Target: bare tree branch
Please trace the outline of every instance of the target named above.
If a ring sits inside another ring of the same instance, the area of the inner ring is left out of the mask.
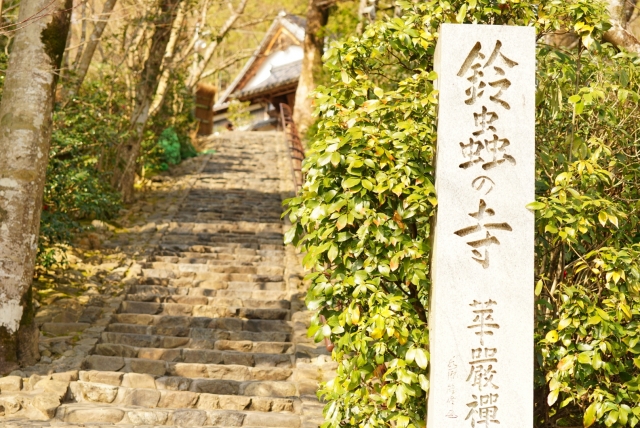
[[[241,2],[237,9],[233,9],[231,2],[227,3],[232,11],[231,15],[225,22],[213,41],[208,46],[203,54],[203,58],[196,65],[192,71],[187,82],[187,87],[193,89],[197,82],[201,80],[203,72],[204,72],[212,58],[214,53],[222,40],[233,27],[236,22],[243,13],[248,2],[248,0],[241,0]]]

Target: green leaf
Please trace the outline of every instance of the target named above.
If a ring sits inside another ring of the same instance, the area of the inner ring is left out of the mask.
[[[597,403],[593,402],[587,409],[584,415],[583,420],[583,424],[585,428],[587,428],[594,424],[596,419],[596,411]]]
[[[532,202],[526,205],[526,208],[530,210],[538,210],[542,209],[546,207],[546,204],[543,203],[538,201],[534,201],[536,202]]]
[[[535,296],[540,296],[541,293],[543,288],[543,282],[542,280],[538,280],[536,284],[535,290],[534,292]]]
[[[284,238],[284,242],[285,244],[289,244],[292,243],[294,238],[295,238],[296,228],[297,227],[293,226],[285,233]]]
[[[421,374],[420,374],[418,378],[419,378],[419,382],[422,390],[423,390],[426,392],[430,391],[429,390],[430,383],[429,382],[425,375]]]
[[[374,93],[378,98],[382,98],[384,95],[384,90],[381,88],[378,87],[374,88]]]
[[[574,104],[580,101],[581,100],[581,96],[579,95],[574,95],[570,97],[569,97],[568,101],[573,104]]]
[[[415,360],[418,365],[421,369],[426,369],[428,364],[428,359],[424,350],[416,347],[416,351]]]
[[[337,219],[336,226],[337,230],[342,230],[347,224],[348,220],[348,216],[346,214],[342,214],[344,215],[339,216],[338,221]]]
[[[598,219],[602,226],[605,226],[606,222],[607,222],[608,216],[606,212],[604,211],[600,211],[600,212],[598,215]]]
[[[609,412],[606,419],[605,420],[605,425],[609,427],[616,423],[618,420],[619,412],[614,410]]]
[[[341,72],[341,76],[343,83],[348,84],[350,83],[351,79],[347,73],[346,70],[343,69]]]
[[[459,10],[456,16],[456,20],[458,23],[462,23],[464,20],[466,16],[467,9],[467,5],[465,2]]]
[[[550,331],[546,334],[545,339],[550,343],[554,343],[558,341],[559,337],[558,336],[558,332],[555,330],[551,330],[553,331]]]
[[[345,189],[348,189],[357,186],[360,182],[361,180],[358,178],[354,178],[356,177],[352,178],[351,178],[344,180],[342,184]]]
[[[557,330],[560,331],[567,327],[568,326],[572,323],[572,319],[570,318],[565,318],[561,320],[560,319]]]
[[[417,348],[413,347],[407,351],[407,352],[405,356],[405,361],[408,363],[412,363],[415,359]]]
[[[338,246],[334,244],[332,244],[328,251],[327,255],[330,261],[331,261],[335,260],[338,254]]]
[[[553,389],[548,395],[547,399],[547,403],[549,406],[553,406],[554,405],[558,398],[559,393],[559,389]]]
[[[587,364],[591,365],[591,351],[586,351],[588,352],[583,352],[578,355],[578,362],[582,364]]]

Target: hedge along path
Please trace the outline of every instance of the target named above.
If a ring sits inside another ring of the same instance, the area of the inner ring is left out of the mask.
[[[118,245],[140,246],[141,260],[128,260],[121,278],[126,285],[121,295],[113,297],[97,316],[69,322],[46,322],[41,328],[49,335],[79,336],[69,357],[33,367],[0,379],[0,426],[11,427],[81,426],[91,423],[106,426],[257,427],[318,427],[322,422],[322,405],[316,397],[317,383],[333,378],[335,366],[323,348],[307,338],[306,331],[312,314],[304,309],[304,289],[298,256],[293,248],[283,246],[282,200],[289,197],[293,188],[284,138],[278,133],[237,133],[209,139],[206,146],[217,152],[191,162],[190,178],[157,195],[159,210],[146,217],[150,225],[138,226],[139,238],[146,246],[120,235]],[[86,358],[72,358],[86,349]]]

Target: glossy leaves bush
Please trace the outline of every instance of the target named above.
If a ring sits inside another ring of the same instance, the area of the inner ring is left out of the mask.
[[[403,16],[374,23],[360,36],[332,44],[324,59],[325,71],[331,75],[331,84],[317,90],[315,97],[319,122],[305,165],[307,181],[299,194],[287,202],[293,226],[285,238],[305,251],[304,264],[309,271],[308,307],[318,310],[327,323],[317,321],[309,331],[318,341],[327,336],[335,345],[332,355],[339,365],[336,379],[324,385],[326,427],[424,427],[428,381],[429,340],[428,332],[430,233],[437,202],[433,184],[433,159],[436,137],[437,93],[434,89],[433,55],[440,22],[534,25],[538,34],[536,199],[528,207],[537,211],[536,260],[536,328],[535,334],[536,352],[536,426],[636,426],[640,413],[638,390],[640,369],[638,256],[640,249],[636,217],[638,205],[638,77],[640,70],[638,59],[599,42],[608,27],[605,4],[595,1],[469,1],[400,2]],[[569,32],[574,45],[553,46],[558,34]]]

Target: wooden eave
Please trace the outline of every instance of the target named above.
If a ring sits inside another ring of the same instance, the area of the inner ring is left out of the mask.
[[[249,70],[244,75],[234,90],[234,92],[241,91],[244,87],[255,75],[270,54],[274,52],[274,47],[280,38],[281,36],[286,38],[287,42],[286,46],[296,45],[300,46],[301,44],[295,36],[288,30],[284,26],[280,25],[263,51],[259,54]]]

